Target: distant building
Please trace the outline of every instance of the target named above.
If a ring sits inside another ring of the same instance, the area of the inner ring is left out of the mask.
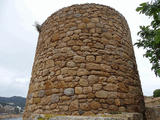
[[[13,103],[7,103],[10,105],[16,105]]]
[[[6,113],[13,113],[15,108],[14,107],[14,106],[13,106],[8,105],[4,106],[4,109]]]
[[[0,108],[4,108],[3,107],[0,103]]]

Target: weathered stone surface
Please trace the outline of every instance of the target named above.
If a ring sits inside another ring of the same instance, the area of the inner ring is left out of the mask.
[[[96,48],[100,49],[104,49],[104,45],[100,43],[97,42],[94,46]]]
[[[100,84],[94,84],[93,86],[93,90],[100,90],[102,87],[102,85]]]
[[[82,115],[86,116],[95,115],[93,112],[89,111],[86,112]]]
[[[55,34],[52,36],[52,40],[55,41],[59,39],[59,34]]]
[[[117,94],[119,93],[115,92],[108,92],[108,98],[117,98]]]
[[[48,96],[54,93],[51,92],[53,91],[51,90],[46,90],[45,93],[46,96]]]
[[[99,64],[93,63],[87,63],[86,66],[87,69],[90,70],[101,70],[101,66]]]
[[[88,46],[81,46],[81,50],[84,51],[89,51],[90,49],[90,47]]]
[[[73,31],[69,31],[65,34],[68,36],[71,36],[73,33]]]
[[[90,21],[90,19],[86,17],[85,17],[81,20],[85,23],[91,22]]]
[[[52,60],[47,60],[46,63],[46,67],[48,68],[54,66],[54,61]]]
[[[115,84],[110,83],[108,84],[103,87],[105,89],[103,90],[112,91],[117,91],[118,86]]]
[[[98,82],[98,77],[95,75],[89,75],[88,78],[89,84],[93,84],[97,82]]]
[[[99,18],[92,18],[91,21],[96,23],[99,22]]]
[[[77,63],[81,62],[85,62],[85,57],[78,56],[74,56],[73,61],[75,62],[79,62]]]
[[[106,32],[102,34],[102,37],[104,37],[108,39],[112,39],[112,33],[108,32]]]
[[[109,108],[111,111],[117,111],[118,109],[118,107],[114,105],[110,105]]]
[[[101,62],[102,60],[102,56],[96,56],[96,62]]]
[[[73,61],[69,61],[68,63],[67,61],[67,66],[70,67],[75,67],[76,65]]]
[[[72,77],[74,76],[68,76],[70,77],[66,77],[65,76],[64,81],[71,82],[72,82],[74,78]]]
[[[46,70],[43,70],[42,76],[47,76],[49,74],[49,70],[45,69]]]
[[[95,110],[99,109],[101,106],[101,104],[99,102],[93,101],[90,103],[90,107]]]
[[[57,94],[53,94],[51,97],[51,101],[49,102],[53,103],[57,103],[59,100],[59,95]]]
[[[81,94],[83,89],[81,88],[83,87],[75,87],[75,94]]]
[[[78,68],[77,75],[79,76],[88,75],[89,74],[88,70],[84,69],[85,68],[80,68],[79,70]]]
[[[61,109],[63,111],[68,111],[69,107],[67,106],[62,106]]]
[[[74,89],[72,88],[68,88],[64,90],[64,94],[68,96],[74,95]]]
[[[119,111],[121,112],[125,112],[126,110],[126,108],[124,107],[119,107]]]
[[[82,86],[88,86],[88,81],[87,80],[82,78],[81,80],[80,78],[79,84]]]
[[[121,104],[120,99],[115,99],[115,104],[118,106],[122,105]]]
[[[91,93],[92,91],[92,87],[84,87],[83,89],[83,93]]]
[[[86,24],[84,23],[80,23],[79,25],[78,23],[78,28],[82,29],[86,28]]]
[[[44,99],[44,96],[41,100],[41,105],[44,105],[45,106],[49,104],[52,104],[50,100],[51,100],[51,96],[46,96]]]
[[[86,55],[86,60],[91,62],[94,61],[95,61],[95,56],[91,55],[87,56]]]
[[[96,29],[94,28],[92,28],[88,31],[93,34],[96,32]]]
[[[75,101],[72,101],[69,107],[69,110],[72,111],[78,110],[78,100],[73,100]]]
[[[86,99],[87,97],[87,95],[82,94],[77,96],[79,97],[77,98],[82,99]]]
[[[34,98],[33,101],[34,104],[36,104],[40,103],[40,100],[42,99],[38,98]]]
[[[101,90],[102,91],[97,91],[95,95],[96,95],[97,98],[107,98],[109,94],[107,91]]]
[[[60,99],[64,101],[66,100],[70,100],[72,98],[69,96],[62,96]]]
[[[44,90],[40,90],[38,94],[38,97],[44,97],[45,93],[45,91]]]
[[[91,99],[91,98],[95,98],[95,94],[93,93],[88,93],[88,98]]]
[[[80,109],[82,110],[86,110],[85,111],[90,109],[87,103],[81,103],[80,105]]]
[[[110,76],[107,81],[113,83],[117,82],[116,81],[116,77],[114,76]]]
[[[128,92],[129,88],[123,83],[118,83],[118,89],[122,92]]]
[[[74,46],[71,48],[75,51],[80,50],[80,46]]]
[[[80,17],[82,15],[78,13],[73,15],[76,17]]]
[[[53,104],[49,107],[51,107],[51,109],[55,109],[57,106],[57,104]]]
[[[95,24],[93,23],[88,23],[87,26],[87,28],[94,28],[95,26]]]

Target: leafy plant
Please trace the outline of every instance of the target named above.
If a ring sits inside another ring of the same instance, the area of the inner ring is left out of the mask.
[[[151,19],[151,21],[150,25],[144,26],[140,26],[140,32],[139,30],[138,34],[141,38],[135,44],[138,48],[141,47],[145,49],[146,51],[144,55],[145,57],[149,59],[150,63],[152,63],[152,68],[150,69],[154,70],[155,74],[160,77],[160,0],[154,0],[154,1],[142,3],[139,7],[137,7],[136,11],[147,16]]]
[[[121,112],[117,111],[112,111],[108,113],[112,114],[121,114]]]
[[[44,118],[40,117],[39,116],[38,120],[46,120]]]
[[[36,29],[40,34],[41,30],[41,25],[37,22],[36,21],[34,25]]]
[[[153,96],[154,97],[160,97],[160,89],[156,89],[155,91],[154,89]]]

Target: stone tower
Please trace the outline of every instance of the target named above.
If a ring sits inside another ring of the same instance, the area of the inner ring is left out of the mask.
[[[42,24],[37,46],[35,58],[32,71],[32,75],[29,88],[26,105],[24,116],[25,120],[37,114],[69,115],[82,115],[80,116],[103,114],[116,111],[123,112],[133,112],[144,113],[144,102],[142,90],[135,59],[129,28],[125,19],[120,13],[109,7],[103,5],[93,4],[84,4],[80,5],[75,5],[61,9],[53,14]]]

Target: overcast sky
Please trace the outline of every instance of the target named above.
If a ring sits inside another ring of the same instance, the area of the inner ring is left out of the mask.
[[[73,4],[88,3],[97,3],[110,6],[114,8],[124,15],[124,16],[128,22],[129,26],[131,30],[132,40],[134,44],[138,38],[137,33],[139,30],[139,25],[144,25],[150,22],[147,17],[138,14],[135,10],[138,5],[143,2],[148,0],[0,0],[0,96],[4,96],[8,97],[13,96],[22,96],[26,97],[28,91],[28,87],[31,75],[32,66],[34,58],[36,45],[37,44],[38,34],[33,25],[35,21],[42,23],[54,12],[64,7],[69,6]],[[154,72],[149,69],[151,69],[151,65],[147,59],[143,57],[144,50],[134,47],[138,68],[143,90],[144,95],[152,95],[154,89],[160,88],[160,79],[155,76]]]

